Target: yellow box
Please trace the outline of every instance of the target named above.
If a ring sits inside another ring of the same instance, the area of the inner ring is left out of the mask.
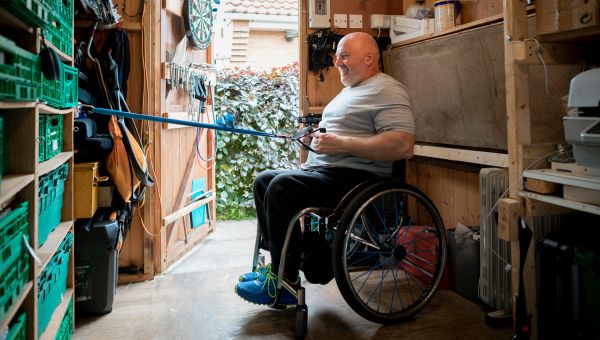
[[[98,200],[98,183],[108,180],[108,177],[100,177],[98,168],[99,166],[99,162],[93,162],[89,163],[83,163],[75,164],[74,179],[74,194],[75,218],[91,218],[94,214],[97,208]]]

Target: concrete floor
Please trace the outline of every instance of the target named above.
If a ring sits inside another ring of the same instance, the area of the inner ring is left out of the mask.
[[[250,270],[256,228],[255,221],[219,222],[214,232],[188,255],[163,274],[148,282],[119,286],[111,313],[103,316],[76,320],[75,339],[233,339],[239,338],[282,339],[293,338],[295,309],[291,308],[281,311],[247,303],[236,296],[233,288],[239,274]],[[439,291],[432,302],[412,320],[401,324],[384,326],[367,321],[350,309],[339,293],[336,285],[334,281],[324,286],[302,283],[306,289],[308,310],[308,339],[510,339],[511,328],[491,329],[484,324],[484,314],[481,307],[448,290]]]

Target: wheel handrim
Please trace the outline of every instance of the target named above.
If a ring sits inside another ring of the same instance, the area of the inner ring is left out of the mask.
[[[365,309],[381,318],[399,318],[415,314],[427,304],[439,283],[445,257],[445,248],[441,244],[445,238],[439,235],[443,227],[436,212],[432,210],[427,201],[404,190],[391,189],[382,192],[365,201],[354,214],[344,238],[342,263],[350,291],[357,303]]]

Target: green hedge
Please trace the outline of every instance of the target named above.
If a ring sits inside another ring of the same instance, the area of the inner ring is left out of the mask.
[[[228,112],[233,115],[236,127],[270,132],[290,134],[297,130],[296,117],[298,113],[299,96],[298,91],[298,63],[274,69],[269,72],[255,72],[248,69],[242,70],[236,69],[227,71],[225,79],[221,79],[216,89],[215,106],[218,113],[222,115]],[[218,132],[218,149],[216,167],[217,207],[218,218],[222,220],[250,218],[255,216],[252,192],[252,181],[259,172],[268,169],[292,169],[298,167],[299,149],[295,144],[278,139]]]

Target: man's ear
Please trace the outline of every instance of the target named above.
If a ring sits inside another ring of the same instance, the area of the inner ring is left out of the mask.
[[[365,61],[367,66],[371,66],[373,62],[373,53],[368,51],[365,57]]]

